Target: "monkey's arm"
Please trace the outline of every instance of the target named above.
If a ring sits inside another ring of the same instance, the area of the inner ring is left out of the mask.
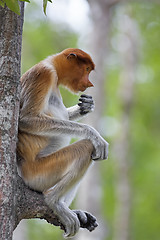
[[[39,117],[25,118],[21,119],[19,123],[19,127],[20,131],[26,132],[31,134],[50,137],[58,135],[66,135],[74,137],[79,137],[87,139],[89,139],[92,143],[95,149],[95,150],[92,154],[92,158],[93,160],[102,159],[107,159],[108,155],[108,144],[100,135],[95,129],[85,124],[73,122],[74,121],[60,120],[45,116],[37,116]]]
[[[88,95],[82,94],[84,95],[81,95],[79,100],[80,102],[76,105],[67,109],[68,110],[69,120],[74,121],[81,119],[83,116],[87,116],[86,115],[94,110],[94,102],[92,98],[93,97]]]

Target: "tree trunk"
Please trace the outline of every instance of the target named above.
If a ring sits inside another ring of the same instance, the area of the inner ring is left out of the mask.
[[[24,3],[20,2],[21,13],[20,17],[8,9],[6,6],[3,9],[0,5],[0,167],[0,234],[0,239],[5,240],[12,239],[12,234],[14,229],[15,223],[16,197],[15,193],[16,189],[15,177],[16,171],[15,165],[16,161],[16,146],[18,126],[19,106],[19,85],[20,73],[21,53],[22,31],[23,21],[24,7]]]
[[[129,240],[130,219],[131,199],[131,192],[129,172],[130,166],[130,156],[129,152],[130,136],[130,115],[132,108],[133,97],[134,87],[134,82],[136,77],[137,53],[138,49],[137,48],[139,38],[136,24],[134,20],[130,16],[130,9],[128,7],[120,6],[118,19],[119,31],[121,35],[122,39],[122,44],[120,41],[118,48],[120,50],[123,67],[120,77],[121,84],[120,87],[120,99],[122,107],[121,124],[121,130],[120,135],[115,144],[114,152],[116,153],[117,164],[116,179],[116,198],[117,202],[115,214],[115,220],[114,233],[113,240]]]

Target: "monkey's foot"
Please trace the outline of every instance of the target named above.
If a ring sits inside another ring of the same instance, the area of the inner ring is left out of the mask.
[[[85,228],[89,230],[90,232],[94,230],[98,225],[96,218],[91,214],[90,213],[79,210],[73,210],[77,215],[78,218],[80,222],[80,226],[81,228]]]
[[[70,210],[68,213],[68,215],[66,215],[62,213],[62,215],[57,217],[59,217],[60,225],[60,227],[63,231],[64,229],[64,238],[70,238],[74,236],[79,230],[80,226],[80,222],[76,213]]]

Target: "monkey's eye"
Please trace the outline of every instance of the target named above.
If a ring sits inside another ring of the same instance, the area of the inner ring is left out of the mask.
[[[86,70],[88,73],[90,71],[90,67],[87,67]]]

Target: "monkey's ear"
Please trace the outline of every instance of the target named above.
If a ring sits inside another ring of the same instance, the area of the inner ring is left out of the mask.
[[[67,57],[67,59],[72,59],[77,58],[77,55],[73,53],[70,53]]]

